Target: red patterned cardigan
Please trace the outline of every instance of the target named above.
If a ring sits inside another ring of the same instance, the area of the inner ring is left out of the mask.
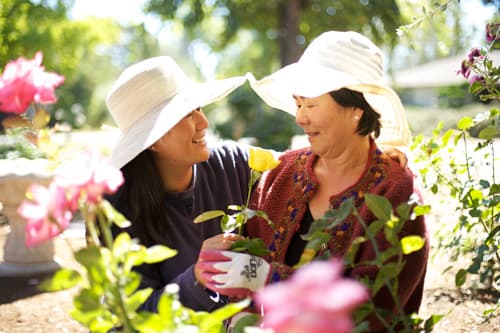
[[[281,163],[278,167],[264,174],[252,196],[250,208],[264,210],[274,223],[274,229],[259,218],[251,219],[246,225],[246,230],[249,237],[261,237],[271,251],[268,259],[272,265],[271,282],[285,279],[293,272],[293,268],[284,264],[287,250],[294,234],[299,228],[307,207],[307,203],[318,188],[318,183],[313,173],[312,167],[318,156],[313,154],[308,148],[286,152],[280,157]],[[363,174],[355,184],[340,194],[331,196],[330,201],[330,208],[338,208],[344,200],[353,197],[362,219],[368,224],[376,219],[364,203],[363,194],[368,193],[384,196],[396,207],[400,204],[407,201],[416,190],[414,184],[414,177],[409,169],[405,169],[377,148],[376,144],[372,141],[370,151],[370,159]],[[423,216],[406,223],[400,235],[420,235],[426,239],[425,248],[404,257],[405,266],[399,277],[399,295],[406,314],[417,312],[420,306],[429,250],[429,241]],[[351,216],[331,232],[332,238],[328,245],[333,256],[343,257],[355,238],[365,234],[362,226]],[[345,275],[356,278],[362,276],[375,277],[377,272],[375,266],[362,266],[346,271]],[[375,255],[373,247],[366,241],[357,252],[357,261],[362,262],[373,259]],[[382,289],[374,299],[376,306],[393,309],[394,305],[387,290]],[[377,237],[378,246],[382,251],[389,246],[382,232]],[[371,331],[376,331],[381,326],[372,317]]]

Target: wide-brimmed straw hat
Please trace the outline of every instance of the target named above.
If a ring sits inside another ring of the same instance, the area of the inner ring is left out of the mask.
[[[141,61],[130,66],[123,71],[113,86],[106,99],[107,106],[120,131],[120,136],[112,151],[111,158],[111,164],[120,169],[141,152],[152,145],[194,109],[207,105],[224,97],[246,81],[244,76],[212,81],[201,83],[194,83],[189,80],[183,71],[171,57],[165,56],[160,56]]]
[[[287,112],[295,116],[297,107],[292,95],[312,98],[342,88],[346,88],[363,93],[366,100],[381,116],[382,130],[377,142],[384,145],[405,146],[409,144],[411,137],[403,106],[397,94],[389,87],[383,84],[383,56],[381,50],[366,37],[356,32],[329,31],[322,34],[311,42],[298,62],[286,66],[261,80],[256,80],[249,72],[247,76],[253,89],[270,106]]]

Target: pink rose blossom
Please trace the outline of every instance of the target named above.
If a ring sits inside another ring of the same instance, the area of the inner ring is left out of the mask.
[[[31,247],[49,239],[53,238],[59,234],[67,228],[73,216],[74,211],[70,206],[67,200],[65,189],[58,186],[54,183],[51,183],[48,188],[38,184],[32,184],[28,190],[31,194],[32,200],[26,200],[18,207],[18,214],[27,220],[26,231],[26,246]]]
[[[367,300],[368,296],[368,291],[360,282],[342,277],[342,263],[338,259],[326,262],[313,262],[301,268],[288,280],[268,286],[256,293],[256,304],[263,307],[264,313],[262,323],[263,328],[271,328],[277,333],[304,333],[308,332],[331,333],[347,333],[352,331],[354,324],[351,318],[351,313],[356,306]]]
[[[60,186],[71,189],[72,193],[84,193],[86,197],[86,201],[93,204],[97,204],[102,198],[103,194],[110,194],[115,192],[123,182],[123,177],[121,171],[111,166],[96,152],[89,151],[80,155],[69,163],[62,165],[56,172],[55,182]]]
[[[28,221],[26,227],[26,246],[33,246],[56,236],[66,229],[71,221],[74,212],[78,210],[81,204],[90,205],[99,205],[102,200],[102,195],[114,193],[123,182],[123,176],[119,170],[109,165],[96,152],[87,152],[77,156],[74,160],[62,165],[56,169],[54,179],[48,188],[34,183],[30,188],[31,200],[25,200],[18,209],[18,213]]]
[[[0,77],[0,110],[10,113],[22,114],[26,111],[29,105],[33,102],[48,104],[49,103],[55,103],[57,100],[53,90],[64,82],[64,77],[54,73],[44,71],[44,67],[41,64],[43,56],[41,52],[37,52],[33,60],[28,60],[22,57],[18,58],[16,61],[12,61],[7,64],[4,71]]]

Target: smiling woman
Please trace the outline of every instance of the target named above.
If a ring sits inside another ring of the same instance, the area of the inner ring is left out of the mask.
[[[236,77],[203,83],[192,83],[172,58],[163,56],[143,60],[126,68],[116,81],[107,98],[107,106],[122,134],[112,152],[111,163],[122,170],[125,180],[124,185],[109,200],[132,224],[125,231],[145,245],[163,244],[178,251],[178,255],[155,265],[143,265],[136,270],[142,275],[142,288],[150,287],[155,290],[143,305],[145,310],[156,311],[159,299],[168,283],[177,283],[180,288],[180,301],[186,306],[196,310],[212,310],[223,305],[225,300],[204,289],[195,278],[194,265],[202,248],[214,244],[223,244],[222,250],[228,248],[240,237],[223,236],[219,221],[214,219],[202,224],[193,224],[194,218],[202,212],[215,209],[223,210],[229,204],[239,204],[246,202],[250,171],[247,164],[248,156],[246,149],[230,144],[208,149],[205,138],[208,122],[201,108],[224,97],[244,82],[246,77]],[[118,233],[123,230],[116,228],[113,232]]]

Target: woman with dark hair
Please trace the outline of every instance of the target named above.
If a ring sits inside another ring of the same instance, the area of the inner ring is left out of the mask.
[[[220,221],[212,220],[202,224],[194,224],[193,219],[202,212],[215,209],[225,209],[229,203],[245,203],[250,175],[247,149],[230,143],[225,143],[219,147],[208,148],[205,137],[208,121],[201,108],[225,96],[245,82],[244,76],[198,84],[190,82],[182,70],[171,57],[163,56],[144,60],[126,68],[115,83],[107,97],[107,106],[122,134],[112,152],[110,164],[122,170],[125,182],[117,193],[108,199],[132,224],[127,230],[113,229],[114,235],[124,230],[146,246],[162,244],[178,251],[175,256],[160,263],[152,265],[145,264],[136,269],[142,276],[141,288],[151,287],[155,290],[143,305],[142,309],[156,312],[159,299],[167,284],[178,283],[180,300],[184,305],[195,310],[209,311],[222,305],[225,299],[198,284],[194,272],[194,264],[201,248],[226,249],[240,236],[221,234]]]
[[[306,244],[301,236],[330,209],[338,209],[345,200],[352,200],[359,213],[359,217],[369,225],[377,219],[365,204],[365,194],[385,196],[395,208],[402,203],[408,202],[413,193],[419,193],[412,172],[394,161],[378,147],[377,142],[408,144],[410,136],[402,105],[395,91],[381,83],[383,70],[382,52],[369,39],[355,32],[330,31],[319,36],[308,46],[300,60],[259,81],[251,81],[252,87],[269,105],[293,114],[307,136],[310,146],[284,153],[278,166],[264,174],[252,195],[250,208],[264,210],[274,223],[272,227],[257,217],[247,222],[248,237],[262,237],[270,252],[263,260],[246,254],[223,251],[211,251],[199,257],[208,258],[205,286],[222,294],[233,296],[246,296],[267,284],[285,279],[293,273]],[[429,249],[427,240],[424,249],[404,256],[405,266],[398,276],[399,290],[398,296],[406,315],[417,312],[421,303]],[[357,237],[365,236],[365,229],[353,213],[329,232],[331,238],[321,252],[333,257],[344,257]],[[356,278],[375,278],[379,269],[373,265],[357,265],[374,260],[377,251],[382,252],[390,246],[382,230],[375,235],[378,249],[374,249],[370,242],[359,244],[355,267],[346,271],[347,275]],[[421,216],[405,223],[399,236],[418,235],[428,240],[424,218]],[[377,306],[395,312],[395,305],[387,289],[382,289],[372,300]],[[383,330],[383,325],[374,317],[370,317],[370,331]],[[253,265],[251,278],[237,273]],[[383,129],[383,138],[376,139]]]

